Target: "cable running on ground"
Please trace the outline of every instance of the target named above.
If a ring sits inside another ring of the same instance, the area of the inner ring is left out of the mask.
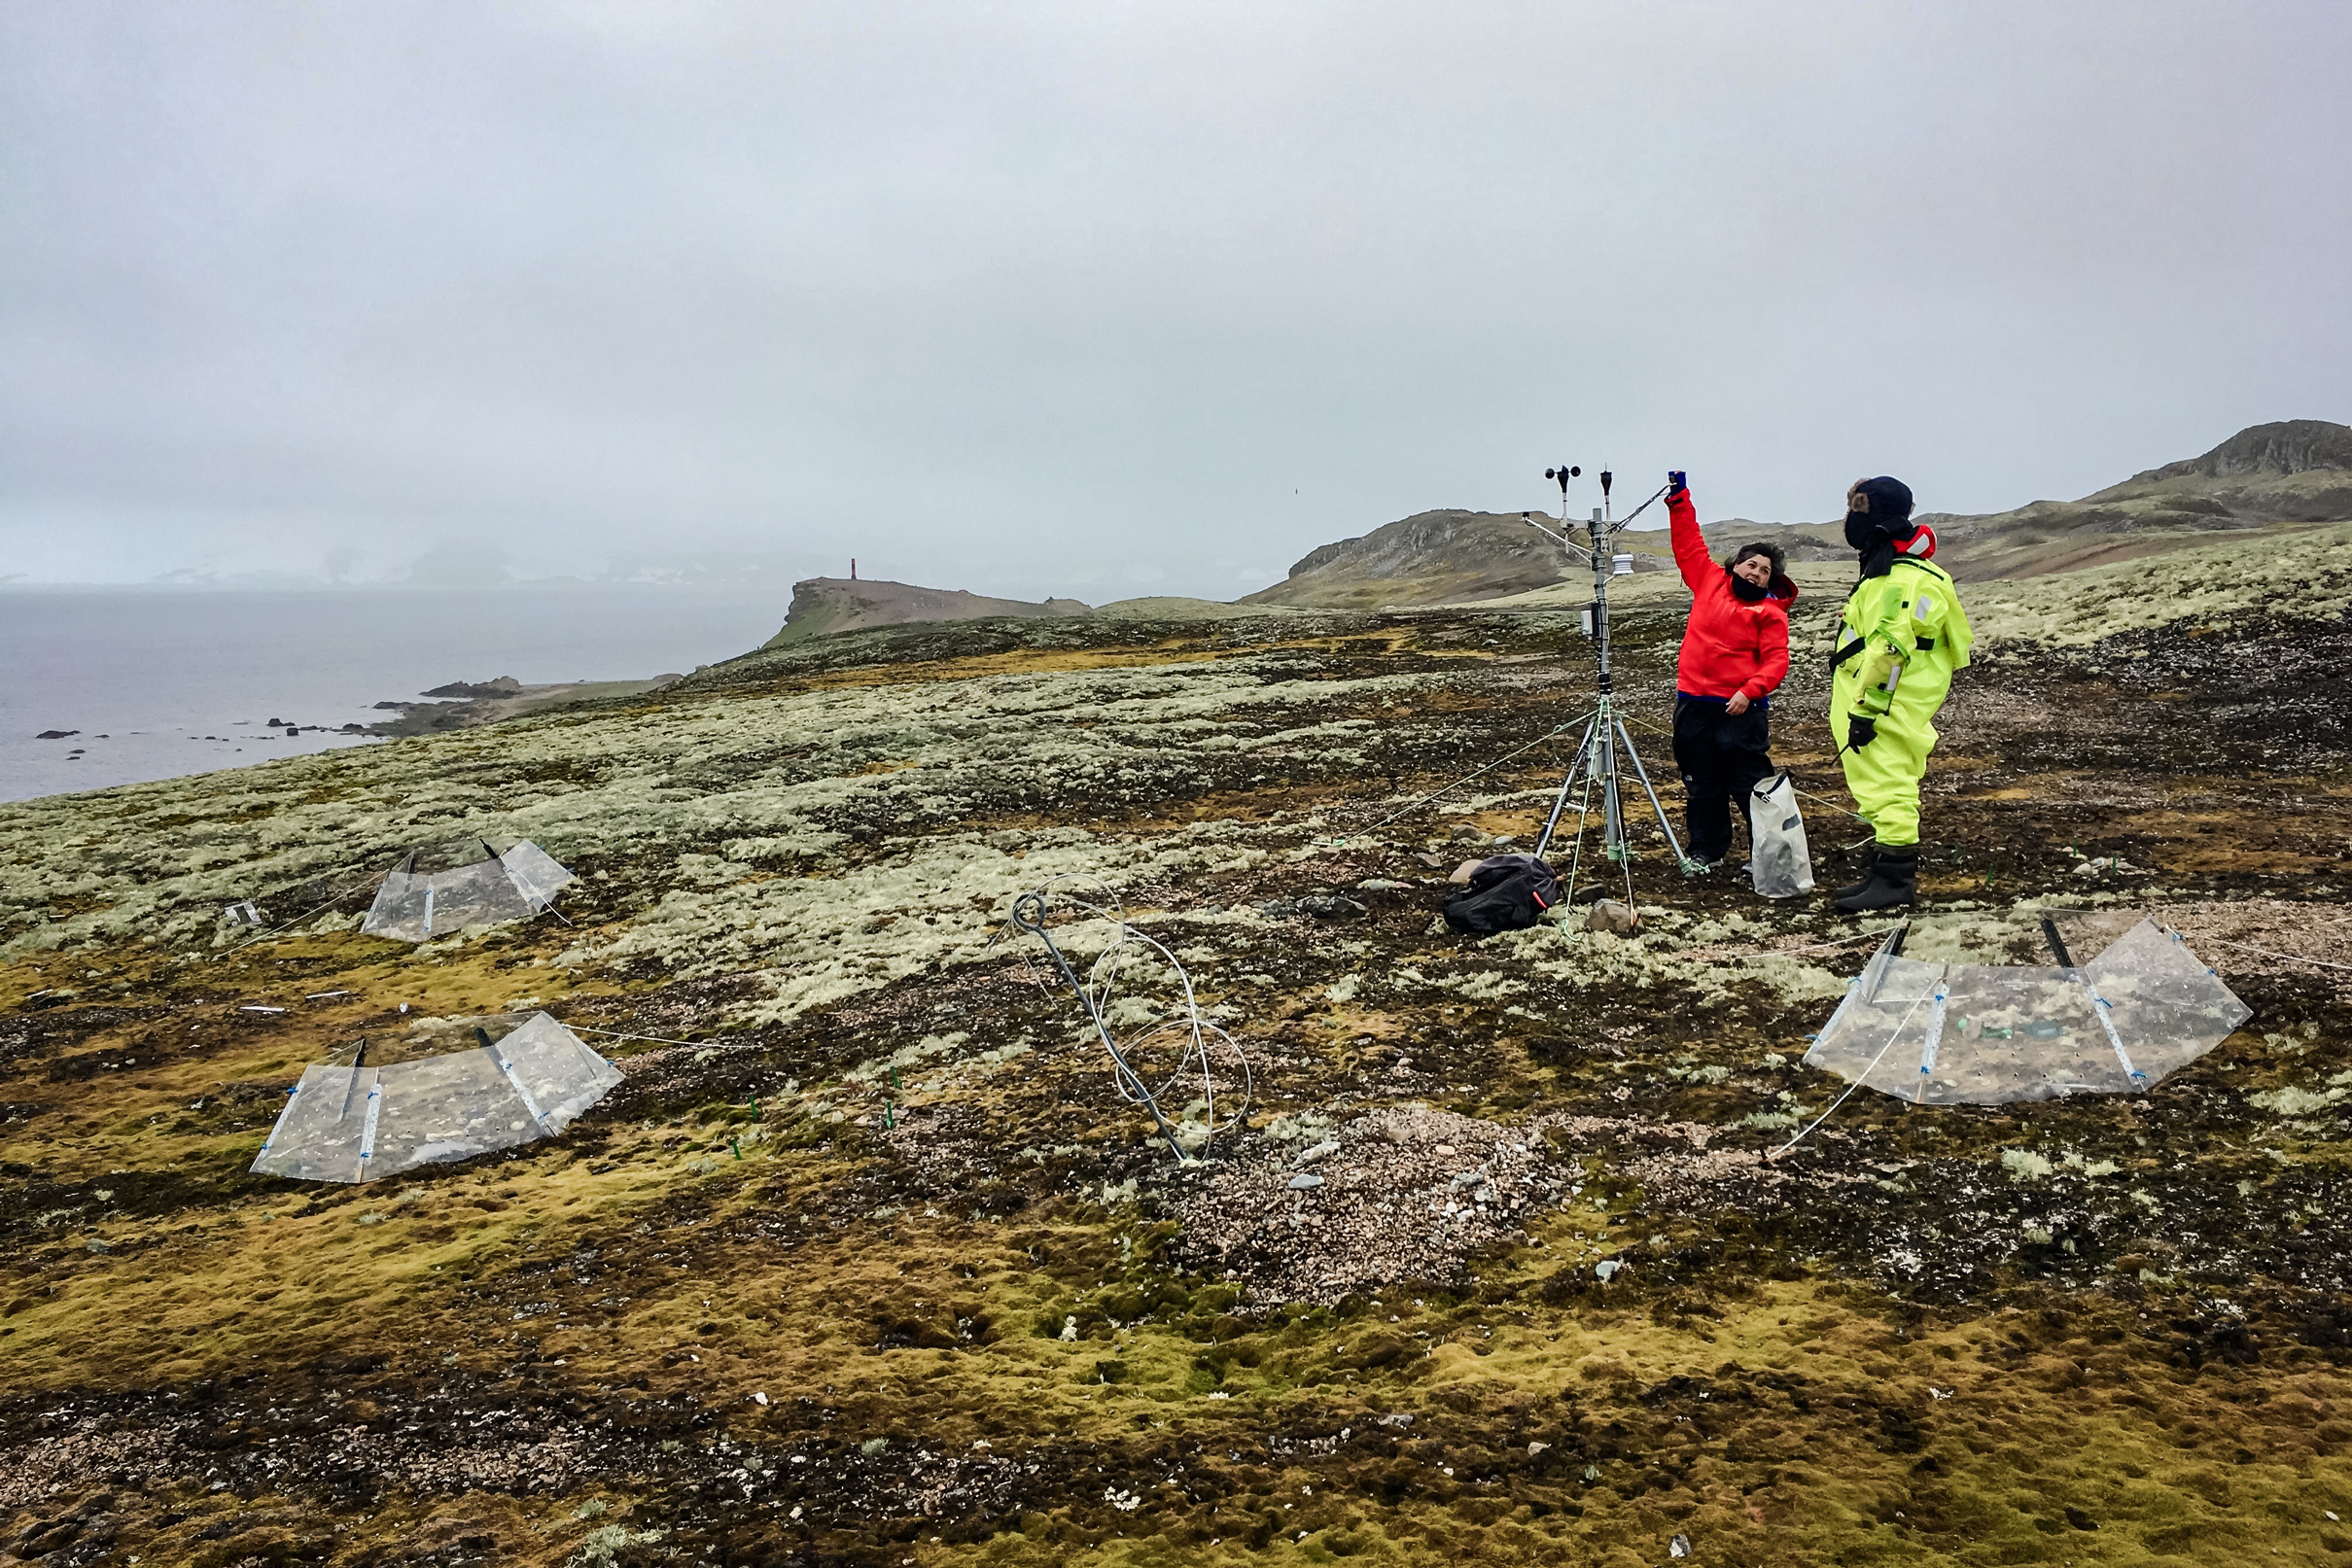
[[[1112,1063],[1114,1087],[1123,1098],[1145,1107],[1179,1162],[1194,1159],[1161,1103],[1197,1072],[1203,1142],[1240,1124],[1254,1098],[1253,1074],[1245,1052],[1229,1032],[1203,1017],[1186,968],[1171,950],[1128,922],[1113,890],[1100,879],[1079,872],[1052,878],[1016,899],[1009,919],[1018,929],[1037,937],[1075,993]],[[1148,949],[1172,969],[1183,994],[1180,1008],[1122,1044],[1108,1019],[1122,972],[1135,948]],[[1063,902],[1113,925],[1115,934],[1082,980],[1048,929],[1048,895],[1056,884],[1081,879],[1097,883],[1110,908],[1064,894]],[[1177,1061],[1157,1091],[1147,1084],[1136,1063],[1147,1050],[1181,1040]],[[1216,1087],[1219,1056],[1229,1059],[1228,1074],[1237,1068],[1241,1102],[1219,1121]]]

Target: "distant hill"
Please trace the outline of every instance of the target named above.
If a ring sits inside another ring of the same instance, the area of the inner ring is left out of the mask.
[[[1962,580],[2029,577],[2158,554],[2213,541],[2215,536],[2352,519],[2352,427],[2314,419],[2251,426],[2200,456],[2152,469],[2074,502],[2041,501],[1994,514],[1921,513],[1939,536],[1938,561]],[[1801,561],[1846,557],[1842,521],[1804,525],[1763,525],[1734,519],[1705,527],[1710,548],[1720,553],[1748,539],[1771,540]]]
[[[2140,557],[2212,541],[2215,535],[2352,519],[2352,426],[2302,419],[2250,427],[2199,457],[2165,465],[2074,502],[2042,501],[1995,514],[1921,513],[1939,535],[1939,561],[1963,580],[2031,576]],[[1585,571],[1567,552],[1525,524],[1518,514],[1451,510],[1422,512],[1358,537],[1320,545],[1296,562],[1283,581],[1244,597],[1239,603],[1339,609],[1465,603],[1515,596],[1572,579]],[[1810,524],[1774,524],[1735,517],[1703,525],[1710,551],[1719,557],[1750,540],[1777,543],[1795,562],[1847,561],[1842,519]],[[1620,534],[1618,549],[1634,556],[1636,571],[1670,570],[1670,552],[1664,529]]]
[[[1421,513],[1386,525],[1369,534],[1321,545],[1293,565],[1283,582],[1243,597],[1238,603],[1323,609],[1356,609],[1472,602],[1523,593],[1585,570],[1559,544],[1513,513],[1499,514],[1448,509]]]
[[[2352,511],[2352,427],[2324,421],[2299,420],[2249,427],[2200,457],[2151,470],[2085,499],[2088,504],[2188,496],[2220,500],[2237,510],[2277,520],[2335,521]]]
[[[1046,617],[1087,614],[1092,608],[1077,600],[1056,598],[1035,603],[986,597],[960,590],[943,590],[887,581],[821,577],[796,582],[784,627],[762,646],[778,647],[820,635],[905,623],[960,621],[987,617]]]
[[[1281,580],[1224,607],[1194,600],[1135,600],[1096,609],[1071,598],[1023,602],[893,582],[822,577],[797,581],[785,626],[763,646],[776,648],[821,635],[909,623],[1095,614],[1121,618],[1192,619],[1274,610],[1354,610],[1472,603],[1509,598],[1582,579],[1588,569],[1568,551],[1515,514],[1439,508],[1311,549]],[[2250,427],[2199,457],[2160,466],[2074,502],[2041,501],[1994,514],[1921,513],[1939,534],[1939,561],[1962,580],[2027,577],[2124,561],[2212,541],[2217,535],[2289,529],[2352,518],[2352,427],[2303,419]],[[1703,525],[1710,552],[1719,557],[1751,540],[1777,543],[1796,564],[1849,562],[1841,520],[1792,525],[1733,518]],[[1672,570],[1664,529],[1621,534],[1618,545],[1642,573]]]
[[[1843,538],[1843,522],[1798,525],[1760,523],[1739,517],[1702,525],[1711,553],[1720,558],[1745,542],[1758,541],[1778,544],[1792,562],[1850,561],[1855,554]],[[1658,550],[1667,549],[1664,533],[1653,536]]]
[[[2153,469],[2075,502],[2039,501],[2011,511],[1978,516],[1929,514],[1941,540],[1940,555],[1961,578],[2026,577],[2145,556],[2211,541],[2219,534],[2352,519],[2352,426],[2299,419],[2249,427],[2201,456]]]

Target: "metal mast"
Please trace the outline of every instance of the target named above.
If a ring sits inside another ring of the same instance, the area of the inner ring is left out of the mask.
[[[1654,496],[1621,523],[1611,517],[1612,473],[1604,470],[1599,475],[1603,505],[1592,509],[1585,527],[1595,593],[1586,612],[1588,634],[1594,640],[1597,658],[1597,697],[1570,769],[1558,793],[1533,854],[1541,858],[1552,840],[1570,794],[1581,777],[1585,786],[1567,887],[1572,898],[1581,859],[1584,819],[1589,813],[1594,785],[1598,784],[1603,855],[1626,870],[1629,900],[1631,895],[1630,846],[1625,820],[1621,762],[1630,761],[1677,863],[1687,874],[1702,869],[1686,856],[1613,700],[1613,661],[1608,604],[1610,578],[1616,574],[1613,536],[1659,498]],[[1545,471],[1562,486],[1562,505],[1561,542],[1577,549],[1567,539],[1567,488],[1579,470],[1564,466]]]

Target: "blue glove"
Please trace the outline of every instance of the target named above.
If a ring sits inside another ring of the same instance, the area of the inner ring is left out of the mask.
[[[1867,714],[1855,714],[1850,716],[1847,749],[1857,751],[1868,746],[1876,737],[1876,721],[1874,716]]]
[[[1669,500],[1687,490],[1687,476],[1685,470],[1669,470],[1667,496]]]

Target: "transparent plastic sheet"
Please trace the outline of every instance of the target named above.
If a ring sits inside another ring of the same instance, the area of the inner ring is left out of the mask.
[[[1754,890],[1764,897],[1784,898],[1811,891],[1814,886],[1808,847],[1793,781],[1785,770],[1773,778],[1758,783],[1751,793],[1748,815],[1751,849],[1749,870]]]
[[[387,874],[362,924],[363,933],[422,942],[426,935],[427,902],[432,878],[395,869]]]
[[[431,878],[435,908],[427,928],[427,935],[445,935],[472,924],[497,923],[526,919],[537,912],[516,888],[502,862],[492,859],[436,874]]]
[[[618,1070],[563,1026],[542,1011],[497,1043],[496,1049],[517,1090],[525,1096],[547,1133],[559,1132],[622,1080]]]
[[[2253,1013],[2188,946],[2180,935],[2144,920],[2081,969],[2084,978],[2104,1001],[2117,1031],[2126,1040],[2133,1061],[2153,1081],[2206,1053],[2250,1018]]]
[[[2144,918],[2093,960],[2075,968],[1949,964],[1898,958],[1890,938],[1874,957],[1805,1058],[1807,1063],[1913,1102],[1994,1104],[2048,1098],[2069,1094],[2140,1092],[2211,1049],[2252,1014],[2178,938]]]
[[[356,1182],[387,1176],[420,1166],[457,1161],[556,1134],[622,1080],[618,1070],[543,1011],[485,1046],[375,1067],[308,1067],[251,1168],[257,1173],[325,1181]]]
[[[577,879],[574,875],[531,841],[523,840],[514,845],[500,858],[515,888],[536,911],[550,907],[561,888]]]
[[[313,1065],[306,1068],[251,1167],[252,1172],[308,1180],[351,1182],[361,1180],[359,1153],[369,1094],[375,1077],[373,1069]]]
[[[385,1067],[380,1078],[381,1104],[372,1142],[362,1147],[363,1180],[386,1176],[422,1165],[455,1161],[534,1140],[544,1134],[487,1051],[476,1050]]]
[[[387,874],[362,925],[363,933],[415,942],[452,933],[468,925],[501,923],[528,919],[550,907],[559,889],[577,878],[529,840],[523,840],[500,856],[431,874],[419,874],[397,869]]]

